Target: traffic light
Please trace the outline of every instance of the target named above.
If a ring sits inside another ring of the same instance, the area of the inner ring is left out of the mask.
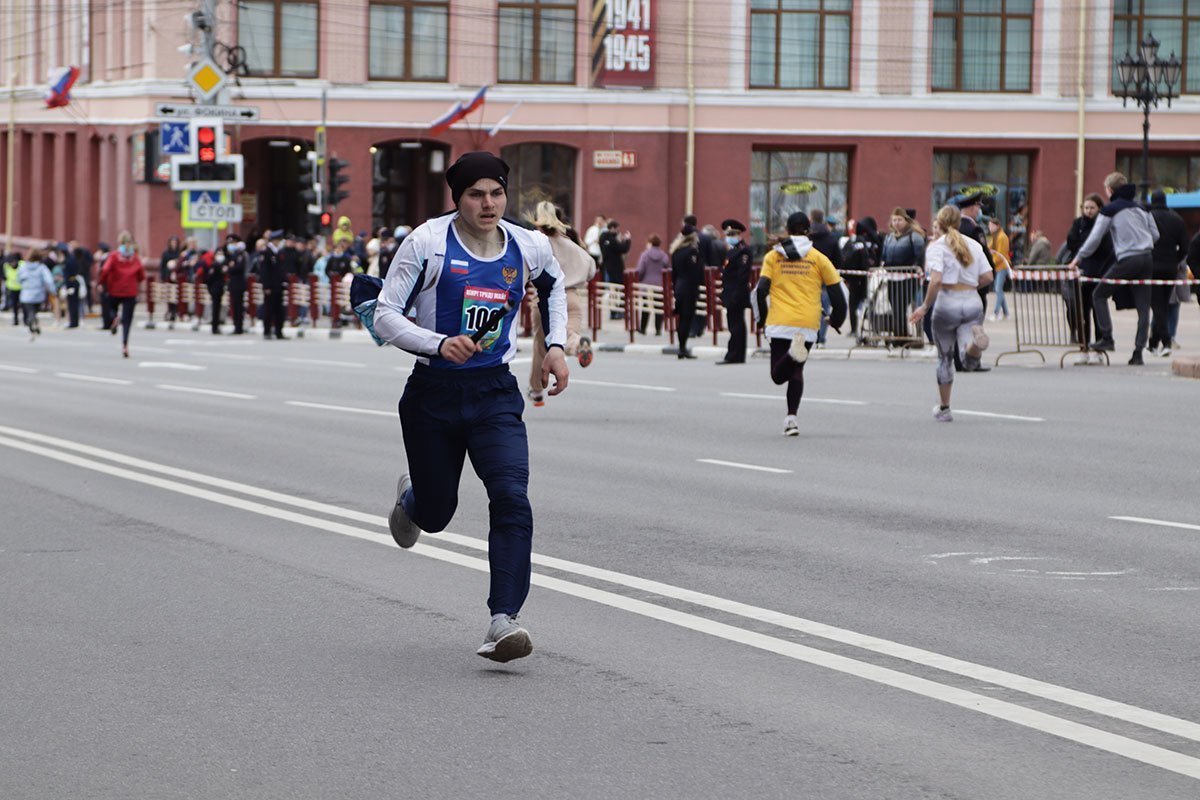
[[[205,184],[211,184],[231,182],[240,182],[240,177],[236,164],[231,162],[219,162],[210,161],[206,162],[179,163],[177,170],[178,181]],[[213,188],[207,186],[199,188]],[[203,147],[200,152],[203,153]]]
[[[197,162],[202,163],[215,163],[217,159],[217,134],[215,126],[207,125],[197,125],[196,130],[197,152]]]
[[[350,180],[350,175],[344,174],[350,164],[346,161],[330,157],[328,161],[328,170],[329,174],[327,200],[331,205],[335,207],[349,196],[349,192],[339,189]]]
[[[332,220],[332,216],[330,212],[327,211],[320,214],[320,224],[322,228],[327,228],[331,226]]]
[[[319,207],[321,203],[321,188],[317,163],[317,154],[313,151],[309,151],[305,159],[299,161],[298,183],[300,190],[300,195],[306,205]]]

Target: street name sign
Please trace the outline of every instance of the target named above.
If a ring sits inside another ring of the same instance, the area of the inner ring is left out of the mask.
[[[209,106],[188,104],[157,103],[155,109],[155,115],[160,118],[173,119],[188,119],[204,117],[236,122],[245,122],[258,121],[260,117],[260,111],[259,107],[243,106],[213,105]]]

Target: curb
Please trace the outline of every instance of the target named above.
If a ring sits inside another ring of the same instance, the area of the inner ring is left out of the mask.
[[[1182,377],[1196,379],[1200,379],[1200,357],[1188,357],[1176,357],[1172,362],[1171,367],[1173,374]]]

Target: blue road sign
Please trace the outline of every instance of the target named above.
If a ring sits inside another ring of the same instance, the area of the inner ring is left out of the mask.
[[[222,193],[220,190],[189,190],[189,204],[219,204],[223,202],[221,197]]]
[[[165,155],[186,155],[191,153],[190,129],[188,121],[168,121],[160,123],[160,134],[161,152]]]

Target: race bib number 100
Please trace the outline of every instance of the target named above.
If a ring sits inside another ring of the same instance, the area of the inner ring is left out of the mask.
[[[464,292],[461,334],[471,336],[485,326],[494,310],[503,308],[508,298],[507,290],[467,286]],[[484,352],[492,352],[502,333],[503,320],[479,341]]]

